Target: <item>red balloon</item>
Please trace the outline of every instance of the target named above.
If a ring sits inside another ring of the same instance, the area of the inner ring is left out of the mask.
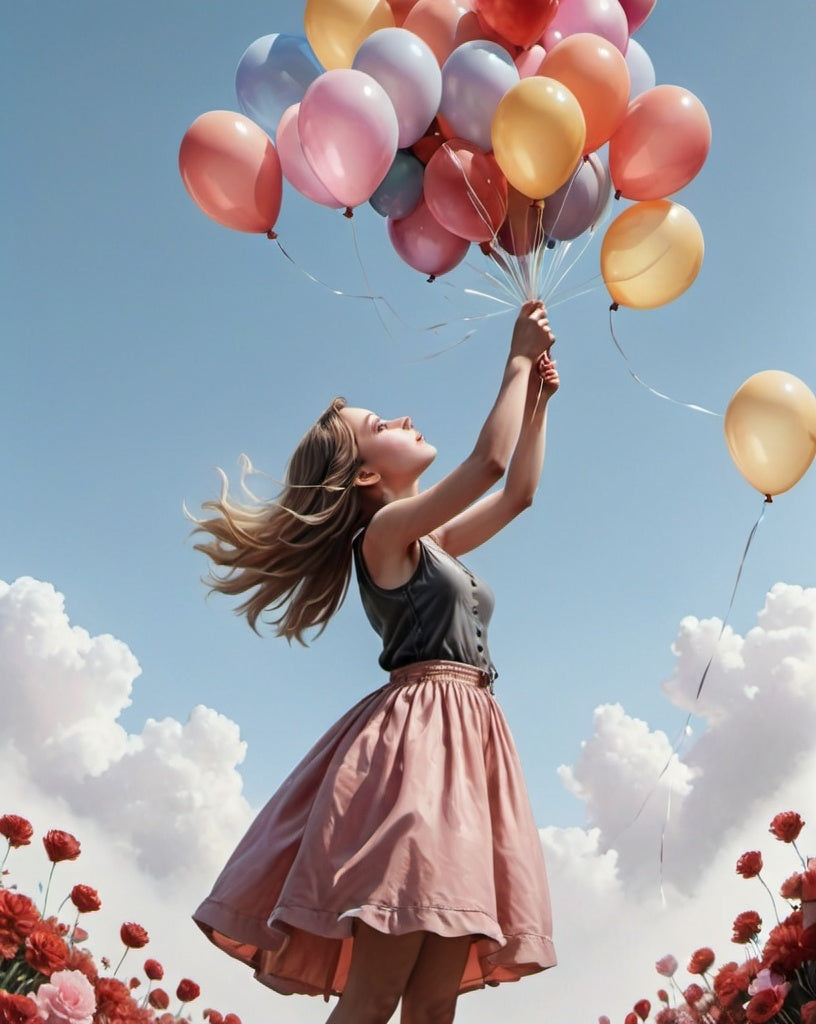
[[[640,94],[629,106],[622,122],[609,141],[609,167],[615,190],[626,198],[641,201],[665,198],[685,186],[699,171],[707,157],[711,142],[711,125],[705,108],[699,99],[682,87],[671,85],[660,85]]]
[[[476,242],[488,241],[494,238],[506,215],[508,203],[508,188],[506,179],[493,156],[482,151],[471,143],[461,139],[452,139],[441,146],[430,159],[426,167],[424,181],[424,196],[431,213],[443,227],[462,238]]]
[[[203,114],[195,120],[183,137],[179,152],[179,170],[187,191],[202,211],[223,226],[245,232],[270,232],[278,218],[282,199],[282,176],[280,162],[275,146],[263,130],[254,122],[240,113],[217,110]]]
[[[492,29],[514,44],[526,48],[531,46],[538,41],[557,11],[559,0],[477,0],[476,9],[480,19]]]
[[[425,201],[421,200],[417,208],[408,216],[396,220],[389,218],[387,224],[388,235],[395,251],[409,265],[433,278],[451,270],[463,260],[469,248],[469,243],[446,229],[435,220]]]

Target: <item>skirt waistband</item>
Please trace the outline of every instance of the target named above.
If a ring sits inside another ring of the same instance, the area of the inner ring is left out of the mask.
[[[486,689],[493,694],[493,679],[490,673],[477,667],[458,662],[445,660],[430,660],[408,664],[394,670],[390,673],[389,681],[391,685],[405,685],[420,682],[446,681],[461,682]]]

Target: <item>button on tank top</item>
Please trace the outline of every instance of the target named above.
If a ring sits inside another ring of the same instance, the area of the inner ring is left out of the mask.
[[[400,587],[385,589],[376,585],[369,574],[362,555],[362,531],[353,542],[354,561],[363,606],[369,621],[384,643],[379,663],[386,672],[419,661],[442,659],[474,666],[496,676],[487,645],[487,627],[494,608],[494,594],[484,582],[438,545],[429,539],[420,540],[420,555],[417,567],[411,578]]]

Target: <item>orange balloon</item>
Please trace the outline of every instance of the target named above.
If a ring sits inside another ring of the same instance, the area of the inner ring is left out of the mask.
[[[615,303],[637,309],[650,309],[666,304],[681,295],[694,282],[702,264],[704,247],[702,231],[693,215],[683,206],[664,199],[637,203],[625,210],[607,228],[601,248],[601,266],[603,279]]]
[[[553,79],[541,75],[520,80],[508,90],[498,104],[492,121],[492,141],[495,158],[510,184],[525,195],[535,200],[541,199],[557,190],[575,170],[584,151],[585,125],[580,105],[569,89]]]
[[[365,39],[379,29],[395,27],[395,17],[387,0],[307,0],[304,12],[304,28],[306,36],[314,52],[326,70],[351,67],[357,51]]]
[[[184,135],[179,152],[179,170],[187,191],[204,213],[219,223],[234,230],[249,232],[271,232],[280,211],[282,196],[282,174],[277,150],[265,132],[254,122],[240,113],[217,110],[200,115]]]
[[[617,192],[629,199],[644,200],[663,198],[676,192],[694,178],[705,162],[711,143],[711,126],[705,107],[693,94],[678,86],[661,85],[645,91],[632,101],[620,125],[610,139],[609,154],[610,173]]]
[[[630,78],[626,60],[618,48],[602,37],[592,33],[576,33],[561,40],[545,56],[538,69],[538,74],[550,77],[564,84],[575,96],[581,107],[586,125],[585,153],[592,152],[609,140],[622,121],[629,102]]]
[[[755,374],[740,387],[731,399],[725,415],[724,426],[727,445],[735,465],[746,480],[761,493],[770,496],[782,493],[794,486],[809,468],[816,454],[816,397],[803,382],[791,374],[775,369]]]

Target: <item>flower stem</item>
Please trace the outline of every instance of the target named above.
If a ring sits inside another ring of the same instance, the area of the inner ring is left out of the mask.
[[[41,917],[45,920],[45,914],[47,902],[56,862],[52,862],[47,885],[41,913]]]
[[[2,888],[2,872],[11,849],[11,840],[9,840],[7,846],[2,862],[0,862],[0,888]]]
[[[768,893],[771,900],[772,905],[777,924],[779,924],[780,920],[773,895],[767,884],[759,873],[756,876]]]
[[[112,977],[116,977],[117,973],[121,966],[128,952],[129,947],[125,947],[125,949],[114,971],[113,972]]]
[[[807,864],[805,859],[799,850],[796,844],[795,840],[792,840],[792,845],[804,869],[807,870]],[[1,864],[0,868],[2,868]]]

